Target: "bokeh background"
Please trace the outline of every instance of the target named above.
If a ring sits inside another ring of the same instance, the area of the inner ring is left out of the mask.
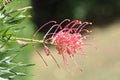
[[[34,13],[34,22],[39,26],[41,24],[45,23],[47,21],[52,20],[56,20],[60,22],[61,21],[66,18],[71,19],[78,19],[84,21],[90,21],[94,23],[95,24],[101,24],[101,25],[105,24],[110,23],[114,20],[119,18],[120,17],[119,13],[120,15],[120,1],[118,0],[113,0],[115,1],[111,0],[108,1],[104,0],[76,0],[72,1],[74,0],[49,0],[51,1],[45,0],[32,0],[32,4]]]
[[[23,52],[18,57],[21,59],[18,59],[24,62],[34,63],[37,64],[29,69],[27,77],[25,77],[21,80],[119,80],[120,78],[120,27],[120,0],[108,0],[110,1],[104,0],[31,0],[15,0],[9,4],[12,8],[18,8],[28,6],[33,6],[33,9],[27,13],[32,15],[32,18],[28,19],[27,19],[21,24],[27,28],[22,32],[20,36],[25,37],[31,38],[33,34],[38,27],[39,27],[46,22],[51,20],[55,20],[59,22],[67,18],[72,19],[70,20],[77,19],[78,19],[82,21],[89,21],[93,23],[91,27],[92,33],[91,33],[95,38],[94,40],[88,39],[85,41],[88,43],[95,44],[98,48],[98,50],[95,49],[91,47],[85,47],[84,49],[88,56],[87,58],[86,58],[82,56],[75,56],[75,58],[78,64],[83,68],[83,72],[78,71],[78,70],[74,65],[71,60],[68,56],[69,61],[69,65],[71,72],[71,73],[67,72],[63,64],[64,64],[61,56],[57,54],[57,52],[54,47],[50,46],[52,53],[55,57],[58,62],[61,66],[61,69],[59,69],[51,58],[51,57],[46,56],[44,52],[42,47],[39,47],[41,54],[45,59],[49,65],[50,66],[46,67],[43,62],[40,58],[38,54],[33,50],[31,46],[26,47]],[[40,32],[39,34],[45,32],[50,28],[46,28],[45,30]]]
[[[34,69],[34,76],[33,76],[35,80],[61,80],[119,80],[120,70],[119,68],[120,64],[120,49],[119,51],[120,45],[120,36],[119,38],[120,32],[120,0],[108,0],[110,1],[104,0],[48,0],[32,0],[33,12],[33,21],[37,26],[37,27],[48,21],[53,20],[55,20],[59,22],[67,18],[70,19],[78,19],[82,21],[90,21],[94,23],[91,27],[91,28],[93,32],[92,35],[96,38],[93,40],[88,39],[86,42],[89,43],[96,45],[98,48],[98,50],[93,49],[95,48],[89,47],[85,47],[85,50],[89,57],[85,58],[80,56],[75,57],[78,63],[84,70],[85,71],[81,72],[77,69],[76,68],[72,62],[68,57],[70,65],[69,66],[71,70],[71,73],[67,72],[64,67],[62,59],[62,57],[57,54],[57,52],[54,47],[50,47],[52,52],[55,56],[56,59],[61,66],[61,69],[58,69],[56,65],[51,58],[45,55],[43,50],[41,48],[40,50],[49,65],[50,66],[46,67],[36,54],[33,54],[33,60],[36,64],[35,68]],[[47,28],[42,32],[46,32],[49,28],[47,30]]]

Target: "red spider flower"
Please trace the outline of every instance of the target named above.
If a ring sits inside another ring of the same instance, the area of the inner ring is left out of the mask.
[[[66,66],[68,63],[66,57],[67,53],[73,61],[78,68],[79,66],[77,64],[74,59],[74,55],[78,53],[80,52],[78,51],[81,51],[81,55],[85,55],[84,56],[86,55],[84,51],[83,52],[83,47],[87,45],[88,46],[92,46],[92,45],[84,43],[83,40],[87,38],[90,35],[82,35],[81,32],[83,32],[83,31],[87,33],[92,32],[86,29],[84,29],[86,26],[91,24],[93,23],[88,22],[84,22],[82,23],[81,21],[77,20],[70,21],[69,19],[66,19],[61,22],[62,23],[57,24],[57,23],[53,25],[45,35],[43,38],[43,43],[44,49],[47,54],[47,55],[51,55],[51,56],[57,64],[59,68],[59,66],[57,62],[51,53],[49,49],[46,45],[46,44],[50,44],[55,45],[56,48],[58,52],[58,54],[62,56],[65,64]],[[35,36],[38,32],[39,31],[43,28],[45,28],[45,26],[51,23],[55,22],[56,21],[51,21],[45,24],[37,30],[33,37],[35,37]],[[51,35],[51,37],[49,38],[46,37],[49,36]],[[83,69],[79,68],[80,70],[81,72],[82,70]],[[51,31],[51,30],[53,30],[52,34]]]

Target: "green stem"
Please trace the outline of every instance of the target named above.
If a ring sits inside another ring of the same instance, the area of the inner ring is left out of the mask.
[[[26,38],[22,38],[16,37],[12,37],[9,39],[14,40],[20,40],[32,42],[38,43],[42,43],[43,45],[43,43],[47,44],[51,44],[51,43],[43,41],[44,40],[38,40]]]
[[[20,8],[9,12],[4,15],[6,15],[11,14],[16,12],[23,11],[30,9],[32,9],[32,6],[28,6],[26,7]]]
[[[6,14],[10,14],[16,12],[22,11],[30,9],[32,9],[32,6],[28,6],[26,7],[20,8],[12,11]]]

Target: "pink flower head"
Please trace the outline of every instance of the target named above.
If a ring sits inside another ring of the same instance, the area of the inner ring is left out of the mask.
[[[52,37],[52,43],[56,45],[56,49],[58,50],[59,54],[63,56],[63,55],[67,53],[70,57],[73,57],[79,50],[83,52],[82,50],[84,45],[83,39],[87,38],[86,37],[86,36],[81,34],[82,31],[86,31],[87,33],[91,31],[86,30],[88,29],[83,29],[85,26],[90,24],[92,24],[87,22],[81,23],[80,21],[76,20],[69,22],[64,28],[59,31],[60,32],[54,33],[54,35]]]
[[[90,22],[84,22],[82,23],[81,21],[77,20],[70,21],[69,19],[66,19],[61,22],[62,23],[57,24],[57,23],[53,25],[45,35],[43,38],[44,46],[45,49],[44,49],[47,54],[47,55],[51,55],[52,57],[55,61],[57,64],[57,62],[53,56],[51,54],[49,49],[46,45],[46,44],[50,44],[55,45],[56,49],[57,50],[59,55],[62,55],[65,65],[69,64],[68,63],[66,57],[67,53],[73,61],[77,67],[78,67],[78,66],[74,59],[74,55],[80,52],[78,51],[81,51],[81,54],[85,56],[86,55],[83,50],[83,47],[87,45],[90,46],[91,46],[90,44],[86,44],[83,42],[85,38],[86,39],[89,36],[87,35],[83,35],[80,33],[85,32],[87,33],[92,32],[84,28],[88,25],[93,24]],[[36,33],[50,23],[54,22],[55,21],[51,21],[49,22],[44,25],[37,31],[36,30],[35,36],[36,34]],[[51,35],[51,37],[49,38],[46,37],[49,36]],[[51,31],[51,30],[53,30],[52,34]],[[81,71],[82,71],[81,67],[80,70]]]

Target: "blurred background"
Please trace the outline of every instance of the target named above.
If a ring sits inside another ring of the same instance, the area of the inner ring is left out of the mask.
[[[71,73],[67,72],[63,64],[64,64],[61,56],[57,54],[57,52],[54,47],[50,47],[51,50],[56,59],[61,66],[61,69],[59,69],[51,58],[51,57],[46,56],[41,46],[40,48],[39,48],[42,55],[45,59],[49,65],[50,66],[46,67],[43,62],[40,58],[38,54],[35,53],[31,46],[27,47],[24,51],[25,52],[19,56],[23,56],[21,57],[20,57],[22,61],[35,63],[36,65],[32,67],[30,67],[31,71],[28,71],[29,74],[26,79],[22,79],[25,80],[75,80],[119,80],[120,78],[120,68],[119,70],[120,64],[120,14],[120,0],[108,0],[110,1],[104,0],[31,0],[14,0],[13,2],[8,5],[12,6],[13,8],[17,8],[26,6],[30,5],[33,7],[32,11],[27,12],[33,16],[33,17],[29,19],[22,23],[22,25],[27,26],[26,30],[22,32],[21,36],[28,37],[32,37],[32,35],[35,31],[39,27],[43,24],[51,20],[55,20],[59,22],[67,18],[73,20],[73,19],[77,19],[83,21],[89,21],[93,23],[91,30],[94,31],[90,34],[96,38],[94,40],[88,39],[87,38],[86,43],[90,43],[95,45],[99,48],[97,50],[91,47],[85,47],[84,49],[88,56],[87,58],[86,58],[82,56],[75,56],[77,63],[83,68],[83,72],[78,71],[78,69],[73,65],[72,61],[68,56],[69,65],[71,72]],[[49,29],[47,28],[41,32],[45,32]]]
[[[120,12],[120,1],[118,0],[113,0],[115,1],[111,0],[108,1],[104,0],[76,0],[72,1],[74,0],[49,0],[51,1],[45,0],[32,0],[32,4],[34,13],[34,21],[38,26],[46,22],[51,20],[55,20],[59,22],[63,20],[64,19],[68,18],[69,19],[78,19],[84,21],[90,21],[94,23],[94,24],[98,24],[101,25],[110,23],[116,19],[119,19],[120,15],[119,16]]]
[[[69,66],[71,70],[71,74],[65,70],[61,56],[57,55],[57,52],[54,47],[51,47],[51,50],[59,64],[63,66],[59,70],[56,65],[50,57],[46,57],[43,50],[41,48],[40,50],[49,65],[50,66],[46,67],[36,54],[33,54],[33,60],[36,64],[35,68],[34,69],[34,80],[49,80],[98,80],[119,80],[120,78],[119,73],[120,75],[120,68],[119,70],[120,62],[120,37],[119,38],[120,32],[120,0],[108,0],[110,1],[104,0],[48,0],[32,0],[33,12],[33,22],[37,25],[35,26],[39,27],[43,24],[51,20],[55,20],[59,22],[67,18],[68,19],[72,19],[70,20],[77,19],[83,21],[89,21],[93,23],[92,27],[91,28],[93,32],[92,35],[96,38],[93,40],[88,39],[86,42],[89,43],[96,45],[98,48],[98,50],[95,50],[95,49],[91,47],[86,47],[84,51],[88,54],[88,58],[80,57],[82,56],[77,56],[75,57],[79,65],[84,69],[83,72],[78,71],[72,62],[72,60],[69,60],[70,65]],[[42,32],[46,32],[49,28],[47,30],[47,28]]]

